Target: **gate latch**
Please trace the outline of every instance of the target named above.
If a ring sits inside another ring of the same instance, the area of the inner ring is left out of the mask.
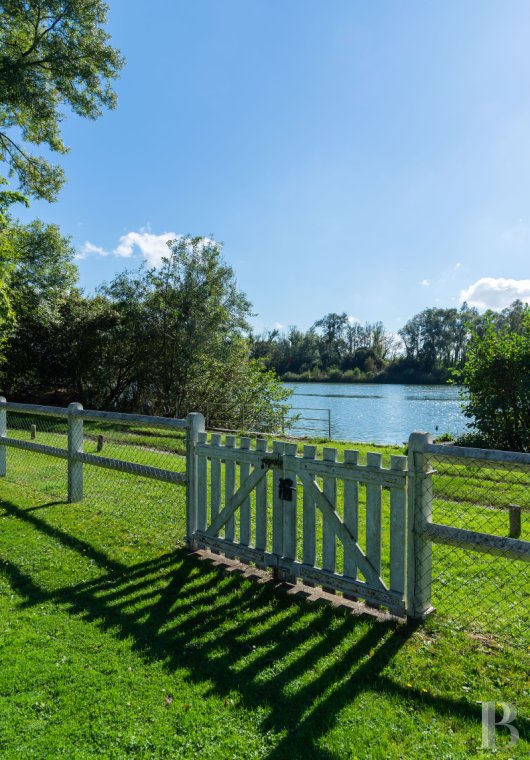
[[[289,478],[279,478],[279,498],[284,501],[288,501],[291,502],[293,497],[291,496],[296,489],[294,485],[293,480]]]

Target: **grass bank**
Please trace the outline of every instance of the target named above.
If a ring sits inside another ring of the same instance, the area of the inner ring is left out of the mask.
[[[216,568],[187,555],[181,544],[184,528],[184,492],[181,488],[87,467],[85,500],[76,506],[64,503],[64,463],[38,455],[9,451],[9,481],[0,481],[0,757],[97,758],[203,758],[461,758],[491,756],[481,749],[481,700],[514,703],[521,740],[506,756],[527,758],[530,751],[529,647],[446,624],[440,615],[419,628],[381,621],[279,594],[270,588]],[[179,441],[141,434],[133,447],[122,440],[124,430],[107,431],[103,454],[180,469]],[[62,431],[37,432],[43,442],[58,441]],[[498,746],[506,745],[506,736],[498,730]],[[383,447],[384,458],[400,450]],[[95,436],[85,446],[95,451]],[[481,481],[474,488],[492,487]]]

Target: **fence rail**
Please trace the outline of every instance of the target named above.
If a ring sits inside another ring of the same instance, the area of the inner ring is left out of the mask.
[[[133,509],[139,490],[134,478],[143,477],[141,509],[146,510],[154,500],[175,509],[175,487],[186,486],[180,497],[180,515],[186,522],[179,535],[192,547],[202,547],[271,569],[279,578],[293,583],[297,578],[412,618],[423,619],[435,609],[450,624],[530,643],[530,454],[464,448],[434,443],[428,433],[413,433],[409,440],[408,457],[393,456],[383,461],[379,452],[368,452],[361,462],[360,452],[324,447],[317,457],[317,446],[277,440],[270,444],[264,439],[205,432],[204,418],[199,413],[180,419],[87,410],[75,403],[66,408],[8,402],[0,396],[0,475],[30,485],[39,476],[44,491],[58,496],[66,482],[69,502],[77,502],[87,495],[114,499],[113,489],[123,488],[119,503]]]
[[[409,610],[418,616],[424,616],[435,607],[443,618],[452,624],[503,638],[516,638],[528,643],[530,639],[530,455],[526,453],[476,449],[433,443],[429,434],[413,434],[409,444],[409,457],[415,458],[416,482],[410,483],[409,514]]]
[[[8,402],[4,397],[0,397],[0,476],[5,476],[7,472],[7,447],[46,455],[67,461],[68,487],[68,502],[80,502],[83,497],[83,464],[116,471],[179,485],[186,485],[188,480],[187,472],[181,472],[100,455],[83,452],[84,430],[83,421],[104,422],[124,425],[175,430],[184,430],[187,434],[187,447],[191,447],[196,439],[195,428],[201,429],[202,415],[190,414],[186,419],[162,418],[162,417],[83,409],[81,404],[74,402],[66,408]],[[60,418],[67,422],[66,444],[65,448],[20,439],[8,435],[7,412],[13,412],[19,415],[27,414],[50,418]]]
[[[205,423],[207,429],[229,433],[242,432],[256,434],[285,435],[296,437],[321,437],[331,440],[332,436],[332,427],[331,410],[327,408],[305,407],[289,407],[285,413],[282,407],[278,408],[276,415],[277,419],[272,425],[270,421],[261,424],[256,418],[253,408],[244,405],[236,406],[215,402],[207,402],[205,409]],[[319,416],[309,416],[308,412],[312,414],[322,413]]]

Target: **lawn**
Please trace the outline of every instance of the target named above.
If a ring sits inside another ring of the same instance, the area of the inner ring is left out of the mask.
[[[0,757],[188,758],[194,754],[207,758],[411,758],[459,758],[491,755],[481,751],[481,700],[513,703],[519,713],[515,723],[522,737],[517,746],[501,756],[528,757],[530,750],[530,649],[514,639],[483,635],[463,625],[451,626],[440,612],[420,628],[364,616],[281,593],[267,585],[227,572],[186,553],[181,542],[184,532],[184,489],[94,468],[85,468],[85,501],[75,505],[65,504],[65,462],[40,455],[8,451],[8,479],[0,483]],[[136,449],[108,430],[103,453],[181,470],[178,440],[140,434]],[[38,431],[38,441],[49,442],[62,431]],[[86,450],[95,450],[95,429],[94,440],[87,441]],[[497,731],[500,746],[508,732]]]

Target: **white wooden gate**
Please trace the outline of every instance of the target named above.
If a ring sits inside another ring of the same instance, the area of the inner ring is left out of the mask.
[[[220,435],[213,434],[209,443],[206,433],[198,433],[195,448],[196,487],[188,504],[188,544],[193,548],[207,548],[264,567],[270,567],[284,580],[302,579],[306,583],[322,585],[326,590],[340,591],[349,597],[360,598],[373,605],[384,605],[396,614],[405,615],[407,457],[392,455],[390,468],[383,467],[381,453],[368,453],[365,464],[359,464],[358,451],[345,451],[343,461],[338,461],[337,449],[325,447],[322,459],[316,459],[316,446],[305,445],[302,457],[294,443],[273,442],[271,452],[267,448],[267,441],[242,438],[237,448],[235,436],[227,436],[223,444]]]

